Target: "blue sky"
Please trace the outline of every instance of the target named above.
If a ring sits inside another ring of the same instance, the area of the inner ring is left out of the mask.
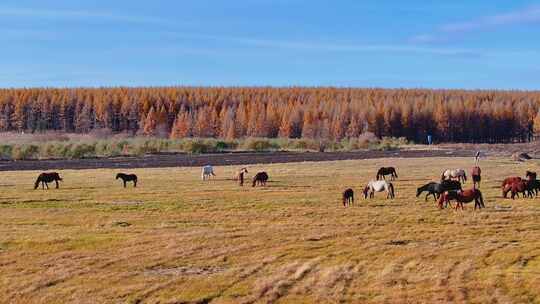
[[[537,90],[540,86],[540,1],[469,1],[462,0],[448,1],[386,1],[254,0],[101,1],[59,0],[3,0],[0,4],[0,87],[72,86],[160,86],[164,85],[259,86],[338,86],[351,87],[505,89]]]

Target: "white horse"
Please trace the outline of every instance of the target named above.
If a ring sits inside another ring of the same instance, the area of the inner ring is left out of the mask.
[[[375,192],[379,192],[386,191],[387,193],[387,198],[395,198],[395,195],[394,188],[393,184],[384,180],[379,180],[377,181],[371,180],[366,186],[363,191],[365,199],[366,198],[367,198],[369,193],[369,198],[373,198]]]
[[[214,174],[213,167],[211,165],[207,165],[202,168],[202,170],[201,177],[203,181],[207,179],[210,179],[211,176],[217,176]]]
[[[443,181],[449,179],[456,179],[461,182],[466,182],[467,178],[466,173],[464,169],[453,169],[455,170],[446,169],[441,176],[441,181]]]

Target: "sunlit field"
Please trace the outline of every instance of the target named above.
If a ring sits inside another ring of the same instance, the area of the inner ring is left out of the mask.
[[[487,208],[476,212],[470,203],[461,211],[437,209],[433,199],[415,198],[416,188],[432,180],[439,180],[442,169],[462,167],[469,172],[473,164],[472,158],[424,158],[261,165],[248,166],[250,176],[263,169],[269,173],[271,179],[266,188],[239,187],[231,178],[237,167],[215,167],[217,178],[207,182],[200,181],[200,168],[138,169],[125,171],[139,175],[138,188],[123,188],[120,181],[114,180],[115,170],[58,170],[64,179],[60,189],[33,190],[33,183],[38,172],[1,172],[0,178],[0,303],[393,303],[439,302],[504,303],[540,303],[540,199],[502,199],[499,185],[504,176],[524,175],[526,169],[539,170],[538,162],[515,163],[504,159],[482,160],[483,180],[481,187]],[[361,193],[364,184],[374,177],[378,166],[396,166],[399,179],[395,181],[397,199],[387,201],[385,193],[377,193],[375,199],[364,200]],[[357,205],[345,209],[341,203],[341,192],[349,186],[355,190]],[[464,188],[472,187],[469,179]]]

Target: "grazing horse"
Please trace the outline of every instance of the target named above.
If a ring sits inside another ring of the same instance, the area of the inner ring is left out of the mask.
[[[138,178],[137,177],[135,174],[131,174],[119,173],[116,175],[116,179],[122,179],[124,187],[125,189],[127,181],[132,181],[134,185],[134,187],[137,187],[137,182]]]
[[[464,169],[456,169],[452,170],[448,169],[444,171],[441,176],[441,181],[443,181],[449,179],[454,179],[454,178],[461,182],[465,183],[467,179],[467,177]]]
[[[509,177],[504,179],[501,185],[502,193],[503,197],[506,198],[507,198],[507,194],[510,190],[512,186],[512,184],[521,182],[522,181],[521,177]]]
[[[511,192],[511,198],[514,199],[516,198],[514,197],[520,193],[525,197],[532,197],[532,192],[529,186],[529,181],[528,181],[521,179],[518,181],[516,181],[512,183],[507,184],[503,190],[503,195],[506,199],[508,191],[509,192]]]
[[[249,172],[248,171],[246,167],[242,168],[235,174],[234,179],[239,181],[239,185],[242,186],[243,186],[244,180],[244,175]]]
[[[346,207],[354,204],[354,192],[353,190],[349,188],[344,191],[342,196],[343,200],[343,205]]]
[[[463,204],[475,201],[475,211],[478,207],[480,209],[485,207],[483,199],[482,194],[478,189],[474,188],[461,191],[451,191],[443,193],[440,198],[438,204],[439,208],[443,210],[445,203],[448,204],[452,200],[456,200],[457,204],[455,208],[457,210],[460,206],[463,211],[464,209]]]
[[[394,167],[381,167],[378,171],[376,176],[376,180],[385,179],[386,174],[387,175],[391,175],[391,180],[396,180],[394,179],[399,177],[398,176]]]
[[[201,177],[203,181],[210,178],[212,176],[217,176],[214,174],[213,167],[211,165],[207,165],[202,168]]]
[[[418,188],[417,189],[416,197],[418,197],[424,192],[428,192],[425,197],[425,201],[427,201],[429,195],[433,195],[434,200],[436,201],[442,193],[452,190],[462,190],[461,182],[457,181],[450,180],[446,180],[440,183],[432,182]]]
[[[364,194],[364,198],[368,198],[368,193],[370,198],[373,198],[375,192],[379,192],[386,191],[387,193],[387,199],[390,198],[395,198],[395,192],[393,184],[385,181],[383,180],[377,181],[373,181],[372,179],[366,186],[363,191]]]
[[[255,185],[266,186],[267,179],[269,178],[267,173],[263,171],[264,172],[259,172],[253,177],[252,186],[253,187],[257,186]]]
[[[475,188],[479,188],[481,179],[481,170],[479,166],[474,166],[476,167],[473,167],[471,174],[473,182],[473,187]]]
[[[42,189],[45,189],[45,187],[49,190],[48,183],[54,181],[55,181],[57,190],[59,188],[59,184],[58,181],[62,181],[62,179],[58,173],[56,172],[52,172],[48,173],[41,173],[38,177],[35,183],[34,188],[35,189],[37,189],[40,182],[42,185]]]
[[[526,171],[526,177],[528,181],[528,185],[531,192],[534,191],[536,197],[537,195],[538,197],[538,192],[540,189],[540,181],[538,180],[537,179],[537,173],[535,172],[530,171]]]

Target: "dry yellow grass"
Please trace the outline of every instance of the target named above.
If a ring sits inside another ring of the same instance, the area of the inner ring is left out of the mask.
[[[250,165],[250,177],[259,169],[268,170],[271,180],[267,188],[238,187],[230,178],[236,167],[217,167],[217,180],[201,182],[199,168],[182,168],[130,170],[140,176],[140,187],[123,189],[113,178],[115,170],[61,171],[65,180],[60,190],[31,190],[37,172],[2,172],[0,178],[0,302],[5,303],[369,303],[467,302],[474,303],[540,303],[540,199],[502,200],[498,186],[502,176],[523,175],[526,169],[538,169],[538,163],[516,164],[500,159],[482,161],[484,197],[488,208],[475,212],[469,203],[464,211],[438,210],[433,202],[414,197],[416,187],[431,180],[437,180],[443,168],[463,167],[470,171],[471,159],[449,158],[396,159],[265,165]],[[360,194],[363,184],[373,177],[378,166],[396,165],[400,179],[395,182],[398,197],[392,202],[379,193],[374,200],[362,200]],[[357,204],[350,208],[342,208],[340,194],[347,187],[355,188]],[[494,206],[512,206],[505,210]]]

